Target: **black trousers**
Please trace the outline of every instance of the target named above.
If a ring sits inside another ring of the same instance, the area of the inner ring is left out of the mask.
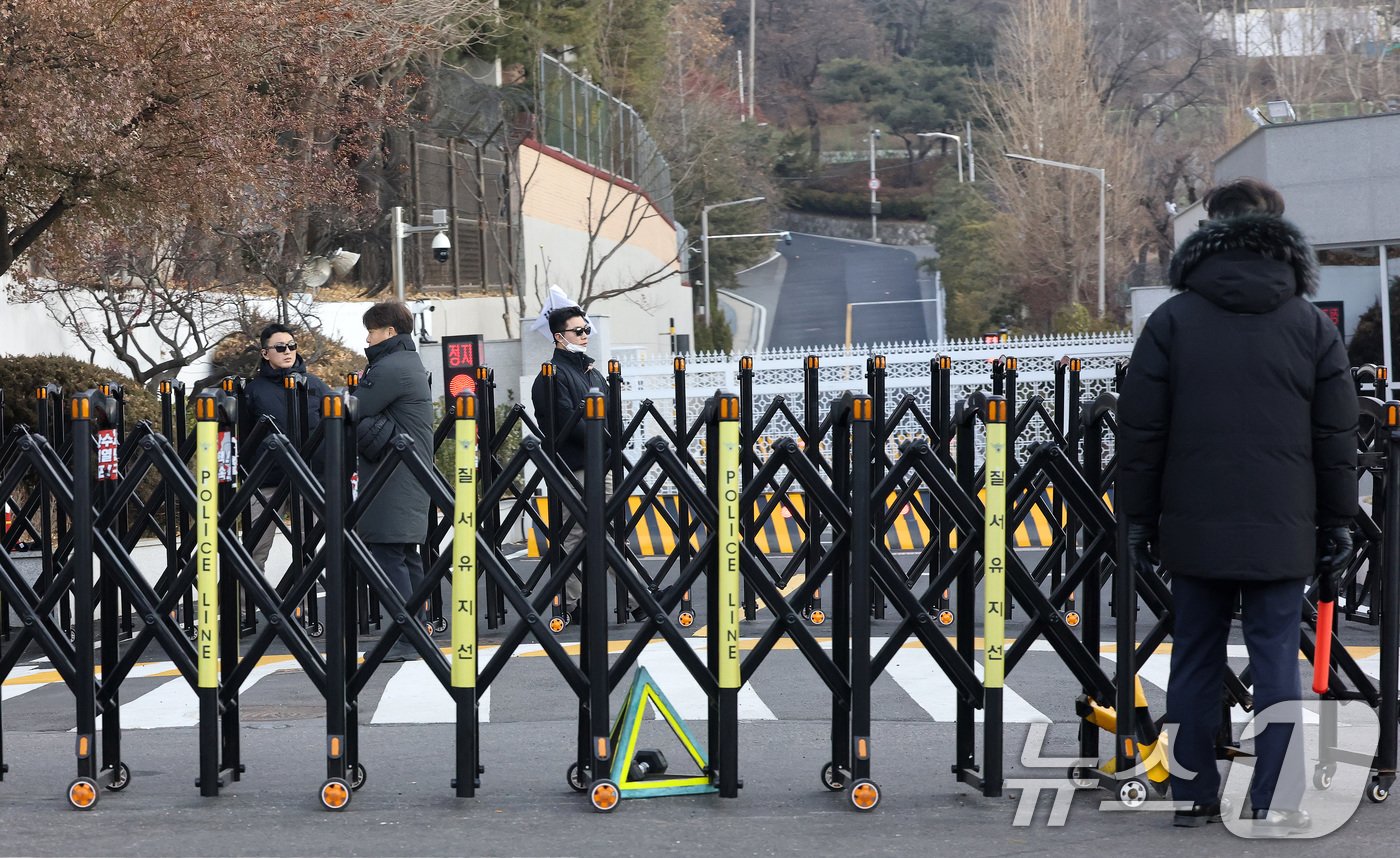
[[[1256,734],[1254,771],[1250,786],[1250,804],[1255,809],[1297,810],[1303,794],[1305,774],[1303,740],[1301,733],[1300,626],[1304,581],[1255,582],[1225,581],[1176,576],[1172,580],[1174,629],[1167,699],[1172,796],[1179,802],[1213,803],[1219,794],[1220,782],[1215,750],[1223,715],[1224,674],[1227,666],[1227,641],[1237,597],[1241,605],[1242,628],[1250,660],[1255,716],[1281,703],[1272,713],[1276,722],[1287,718],[1291,723],[1274,723]],[[1295,744],[1289,741],[1295,729],[1299,731]]]
[[[367,542],[366,547],[405,601],[416,588],[420,586],[425,576],[418,543],[381,543]],[[413,616],[421,620],[426,616],[423,605],[409,606]],[[395,606],[385,605],[392,612]]]

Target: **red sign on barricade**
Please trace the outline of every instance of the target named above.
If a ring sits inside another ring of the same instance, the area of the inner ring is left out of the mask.
[[[96,432],[97,459],[97,480],[115,481],[119,479],[119,454],[117,434],[116,429],[103,429]]]

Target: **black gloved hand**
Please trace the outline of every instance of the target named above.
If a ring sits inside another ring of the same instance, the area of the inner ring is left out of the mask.
[[[1139,574],[1145,574],[1154,570],[1161,563],[1157,551],[1158,530],[1155,524],[1129,522],[1127,526],[1127,537],[1130,563]]]
[[[1335,601],[1352,554],[1353,543],[1349,526],[1318,527],[1316,545],[1316,569],[1320,590],[1320,599],[1324,601]]]

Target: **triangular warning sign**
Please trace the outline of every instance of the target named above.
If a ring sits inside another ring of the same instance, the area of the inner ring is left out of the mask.
[[[626,797],[647,797],[718,792],[718,788],[707,771],[708,761],[705,751],[691,733],[689,728],[644,667],[638,667],[618,717],[611,732],[612,747],[617,748],[610,777]],[[697,774],[686,776],[657,774],[638,780],[632,778],[633,763],[637,756],[639,734],[649,704],[655,708],[697,767]]]

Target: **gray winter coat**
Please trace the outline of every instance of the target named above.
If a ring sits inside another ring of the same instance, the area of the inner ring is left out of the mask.
[[[411,334],[400,334],[366,349],[369,363],[355,392],[358,403],[357,419],[364,424],[379,413],[387,413],[403,433],[413,440],[415,452],[432,467],[433,408],[427,373],[418,354]],[[399,464],[358,522],[356,530],[363,541],[373,543],[421,543],[427,535],[429,500],[427,492],[405,466]],[[359,462],[359,486],[363,489],[369,485],[377,471],[396,460],[392,451],[379,463]]]

